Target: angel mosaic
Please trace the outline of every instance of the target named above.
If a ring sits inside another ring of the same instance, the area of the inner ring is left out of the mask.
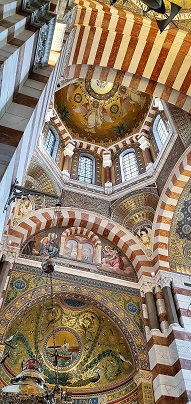
[[[94,100],[89,103],[88,102],[81,105],[76,108],[74,108],[74,111],[83,115],[82,125],[86,126],[85,130],[89,132],[95,133],[96,132],[95,128],[100,128],[101,126],[104,122],[113,123],[113,121],[106,109],[98,100]]]

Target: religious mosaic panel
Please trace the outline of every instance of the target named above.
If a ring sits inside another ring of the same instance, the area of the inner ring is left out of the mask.
[[[55,228],[51,231],[47,230],[38,233],[26,242],[22,248],[22,254],[26,256],[31,256],[43,259],[50,256],[56,260],[59,264],[63,265],[74,261],[74,265],[78,263],[84,263],[84,270],[90,270],[95,271],[113,276],[131,279],[131,280],[136,281],[137,279],[136,274],[131,263],[122,251],[109,241],[102,237],[96,239],[96,243],[90,238],[79,235],[77,231],[71,235],[67,236],[66,237],[64,229]]]
[[[181,272],[187,273],[191,274],[191,180],[189,180],[182,193],[175,210],[171,227],[169,243],[170,265],[171,269]]]
[[[1,377],[4,383],[9,383],[10,378],[19,373],[28,357],[39,357],[43,375],[48,385],[55,384],[55,365],[58,370],[59,384],[68,388],[75,392],[85,391],[94,392],[110,391],[110,400],[126,395],[135,390],[136,385],[133,381],[133,375],[140,366],[148,368],[148,360],[142,322],[140,299],[137,289],[118,287],[116,285],[104,284],[88,279],[88,287],[85,279],[80,279],[83,285],[71,276],[58,273],[53,274],[54,302],[50,298],[47,275],[42,276],[41,271],[35,268],[21,266],[17,264],[11,275],[0,321],[0,336],[4,346]]]

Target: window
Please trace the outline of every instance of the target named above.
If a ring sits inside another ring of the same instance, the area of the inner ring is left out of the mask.
[[[48,131],[44,145],[45,148],[48,154],[53,158],[55,158],[57,152],[59,141],[59,137],[55,129],[51,127],[50,127]]]
[[[93,157],[85,154],[83,154],[85,153],[81,154],[79,159],[78,178],[79,180],[86,183],[94,183],[94,171],[95,161]]]
[[[121,154],[120,159],[121,157],[121,167],[122,177],[122,181],[127,181],[132,178],[138,175],[139,173],[136,156],[135,153],[134,149],[129,149]]]
[[[160,150],[165,142],[169,134],[169,133],[165,124],[161,116],[159,115],[158,114],[154,122],[153,127],[153,131],[156,142],[159,149]]]

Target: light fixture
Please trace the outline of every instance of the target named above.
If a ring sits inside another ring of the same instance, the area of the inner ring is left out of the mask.
[[[18,182],[17,178],[11,187],[9,196],[5,205],[4,210],[5,211],[9,205],[17,199],[22,199],[23,197],[27,197],[31,195],[38,196],[48,197],[49,198],[56,199],[60,202],[57,203],[60,203],[61,197],[62,196],[58,197],[58,195],[48,194],[50,193],[44,193],[36,190],[23,187],[19,185],[18,186]]]

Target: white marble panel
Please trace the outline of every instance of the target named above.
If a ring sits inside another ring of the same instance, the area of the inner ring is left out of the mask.
[[[157,364],[171,365],[171,362],[169,354],[169,350],[167,346],[157,345],[155,343],[149,351],[149,357],[151,369],[152,370],[155,366]]]

